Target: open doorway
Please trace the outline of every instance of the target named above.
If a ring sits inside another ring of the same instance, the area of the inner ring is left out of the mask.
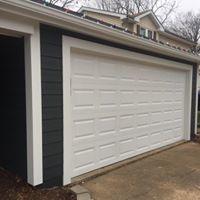
[[[0,166],[22,177],[26,180],[27,178],[27,153],[26,118],[26,103],[25,76],[24,41],[24,37],[12,37],[8,36],[0,35],[0,55],[1,77],[1,85],[2,97],[3,101],[1,105],[2,121],[1,130],[0,137],[1,135],[0,144]]]

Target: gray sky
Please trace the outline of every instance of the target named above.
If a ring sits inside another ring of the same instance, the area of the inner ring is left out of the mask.
[[[200,0],[177,0],[179,3],[179,7],[177,11],[178,12],[186,12],[191,10],[196,11],[194,12],[200,11]],[[79,4],[77,4],[75,10],[79,9],[77,8],[82,4],[80,3],[86,2],[87,2],[87,1],[91,3],[95,1],[93,0],[79,0]]]
[[[185,11],[194,10],[195,12],[200,11],[200,0],[179,0],[179,6],[180,4],[178,11],[179,9],[179,12]]]

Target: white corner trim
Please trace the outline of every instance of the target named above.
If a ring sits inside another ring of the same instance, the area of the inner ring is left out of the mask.
[[[34,186],[43,183],[43,172],[42,139],[42,117],[41,84],[41,80],[40,47],[40,31],[39,24],[34,25],[34,34],[25,37],[25,54],[26,88],[26,96],[27,130],[27,171],[28,183]]]
[[[63,36],[63,80],[63,111],[64,115],[63,120],[64,127],[63,136],[64,137],[63,144],[63,184],[65,185],[71,183],[71,174],[72,168],[71,164],[71,159],[72,153],[71,155],[72,148],[71,143],[72,139],[71,132],[71,88],[71,60],[70,62],[71,56],[71,52],[72,50],[88,52],[126,59],[133,60],[131,61],[137,62],[148,63],[149,65],[172,68],[182,70],[186,72],[186,86],[185,91],[188,91],[184,94],[186,95],[184,118],[185,118],[184,135],[184,140],[190,140],[191,115],[191,111],[192,79],[192,65],[184,64],[164,59],[160,58],[156,58],[151,56],[146,55],[132,52],[125,50],[120,49],[99,44],[78,39],[66,36]]]
[[[71,183],[71,171],[68,169],[71,169],[71,157],[67,157],[69,158],[65,159],[66,154],[67,155],[71,156],[71,140],[72,142],[71,135],[71,90],[71,80],[70,82],[71,74],[71,69],[70,62],[71,64],[70,55],[70,51],[71,51],[70,47],[67,42],[67,40],[64,35],[63,38],[63,46],[62,44],[63,50],[62,49],[63,55],[63,102],[63,122],[64,126],[63,131],[63,177],[63,185],[65,185]]]

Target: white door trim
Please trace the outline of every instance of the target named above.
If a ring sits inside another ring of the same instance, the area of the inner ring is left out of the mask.
[[[26,97],[27,123],[27,167],[28,183],[34,186],[43,183],[43,163],[42,140],[42,104],[41,81],[41,66],[40,59],[41,61],[40,48],[40,29],[39,24],[34,25],[34,34],[25,37],[25,57],[26,79]]]
[[[43,183],[43,167],[42,144],[42,110],[41,83],[41,66],[40,62],[41,58],[40,51],[40,27],[38,22],[31,21],[20,17],[16,15],[9,15],[1,11],[0,16],[0,30],[3,34],[13,36],[25,36],[25,71],[26,93],[26,109],[27,149],[27,178],[28,183],[34,186]]]
[[[71,145],[72,147],[71,140],[71,107],[70,103],[71,99],[71,87],[70,83],[71,77],[70,73],[71,69],[71,63],[70,59],[72,50],[85,51],[93,53],[100,53],[109,56],[113,56],[125,59],[133,60],[134,62],[138,62],[147,63],[150,65],[156,65],[162,67],[170,67],[179,69],[187,71],[187,92],[188,90],[185,106],[186,106],[185,119],[186,123],[185,124],[185,139],[188,140],[190,139],[190,132],[191,104],[192,82],[192,66],[172,61],[141,54],[129,51],[107,46],[70,37],[66,36],[63,36],[63,105],[64,105],[63,109],[64,114],[63,121],[64,127],[63,150],[63,184],[65,185],[71,183],[71,151],[72,153]]]

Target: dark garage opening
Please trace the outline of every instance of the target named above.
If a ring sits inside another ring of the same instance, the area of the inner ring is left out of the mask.
[[[27,179],[27,160],[26,137],[26,108],[25,85],[25,73],[24,50],[24,38],[11,37],[0,35],[0,55],[1,77],[1,86],[2,90],[1,96],[3,100],[1,107],[2,121],[1,119],[0,150],[0,166],[20,176],[25,179]]]

